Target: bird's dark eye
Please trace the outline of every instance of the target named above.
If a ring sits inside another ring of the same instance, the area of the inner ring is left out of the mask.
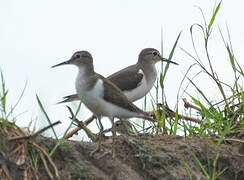
[[[79,58],[80,58],[80,55],[78,54],[74,57]]]
[[[121,123],[122,122],[116,122],[116,127],[119,127]]]
[[[153,56],[157,56],[158,54],[158,52],[156,51],[154,51],[152,52]]]

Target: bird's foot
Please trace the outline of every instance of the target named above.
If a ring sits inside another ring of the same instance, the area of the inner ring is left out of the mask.
[[[113,158],[115,158],[115,151],[114,150],[110,151],[105,151],[102,155],[97,158],[100,159],[108,155],[112,157]]]
[[[113,142],[112,146],[112,150],[106,151],[99,157],[99,159],[107,155],[111,155],[113,159],[114,157],[115,159],[115,143]]]
[[[96,148],[96,149],[90,152],[89,155],[91,157],[93,157],[95,154],[96,153],[100,152],[102,148],[101,144],[99,144]]]

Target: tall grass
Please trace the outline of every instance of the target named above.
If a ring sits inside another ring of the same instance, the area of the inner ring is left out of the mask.
[[[17,117],[13,115],[13,113],[16,108],[21,100],[23,96],[27,86],[27,81],[25,84],[23,90],[22,90],[20,95],[17,99],[16,103],[12,106],[11,105],[10,110],[7,109],[9,109],[7,105],[7,100],[8,90],[6,86],[5,79],[3,73],[3,72],[0,68],[1,78],[1,82],[0,99],[0,103],[1,119],[8,120],[12,122],[15,122],[17,118]],[[11,115],[11,120],[10,118]]]
[[[1,112],[0,123],[6,124],[4,125],[9,126],[14,126],[15,124],[11,124],[11,122],[15,123],[15,120],[18,119],[14,116],[13,115],[15,109],[18,105],[22,98],[24,93],[27,86],[27,84],[26,82],[24,88],[22,91],[20,97],[19,97],[14,105],[10,107],[10,110],[8,110],[7,98],[8,92],[6,85],[5,79],[2,70],[1,72],[1,81],[0,100],[0,114]],[[78,114],[79,111],[82,103],[82,101],[81,101],[75,113],[75,115],[70,123],[70,124],[66,129],[64,134],[62,138],[59,138],[55,129],[51,126],[52,131],[57,143],[50,153],[50,155],[53,155],[58,146],[59,146],[64,139],[65,136],[71,128],[72,125],[74,120]],[[37,102],[39,106],[41,111],[44,115],[49,125],[50,125],[53,123],[51,119],[45,109],[39,97],[36,95]],[[29,130],[32,122],[30,119]],[[13,118],[11,119],[10,120],[10,115]]]
[[[212,144],[216,151],[215,158],[210,163],[212,168],[205,169],[204,165],[200,162],[197,156],[192,151],[192,155],[206,177],[206,179],[214,180],[221,176],[227,168],[227,166],[221,170],[217,171],[217,164],[220,152],[219,150],[222,143],[229,135],[239,132],[244,129],[243,108],[243,89],[242,85],[243,79],[243,71],[235,57],[228,28],[228,36],[226,41],[220,28],[218,29],[223,41],[224,48],[228,55],[230,65],[233,71],[233,84],[228,84],[223,81],[225,80],[220,79],[213,65],[209,47],[209,40],[214,30],[213,26],[222,2],[219,2],[215,8],[209,21],[207,21],[201,8],[199,8],[204,21],[204,25],[196,23],[190,27],[190,31],[194,54],[189,53],[186,49],[181,48],[184,53],[196,62],[191,66],[189,68],[182,81],[188,81],[198,94],[197,98],[188,93],[185,94],[190,98],[192,105],[189,111],[196,111],[196,116],[192,112],[190,116],[198,120],[200,116],[201,123],[191,123],[187,122],[187,119],[181,119],[179,122],[183,123],[183,130],[185,137],[190,136],[196,136],[205,138]],[[207,95],[208,89],[202,89],[196,83],[201,80],[198,75],[203,73],[210,81],[214,82],[216,89],[219,91],[219,95],[223,98],[219,102],[216,97],[208,97]],[[195,30],[202,32],[204,44],[202,51],[204,51],[207,58],[207,63],[204,62],[204,57],[200,56],[196,48],[195,37]],[[192,78],[187,76],[195,67],[200,68],[199,73],[196,73]],[[183,164],[190,179],[192,178],[189,172],[189,169],[183,160]],[[177,127],[179,115],[176,113],[175,120],[175,127]],[[183,92],[187,92],[186,88]],[[176,112],[179,110],[176,107]],[[176,134],[175,130],[173,134]]]

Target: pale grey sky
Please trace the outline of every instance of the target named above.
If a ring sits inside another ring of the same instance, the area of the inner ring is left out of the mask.
[[[184,1],[176,0],[153,0],[149,1],[143,0],[106,0],[102,1],[98,0],[89,1],[79,0],[44,0],[40,1],[28,0],[0,0],[0,66],[3,71],[9,92],[8,97],[8,105],[14,104],[27,80],[28,85],[24,96],[16,110],[16,114],[27,111],[18,118],[18,123],[24,126],[28,125],[31,118],[39,117],[38,123],[41,127],[44,121],[40,116],[35,94],[39,95],[52,121],[60,120],[64,123],[58,127],[64,129],[69,122],[65,105],[54,105],[64,96],[75,92],[74,84],[77,68],[70,66],[65,66],[52,70],[51,66],[67,59],[77,50],[88,50],[93,54],[95,70],[102,75],[107,76],[123,68],[136,62],[139,52],[144,48],[148,47],[161,48],[161,27],[163,28],[164,56],[167,57],[179,32],[183,31],[178,46],[193,53],[189,30],[190,26],[195,23],[203,23],[201,14],[196,6],[201,7],[208,21],[215,3],[220,1],[208,0],[188,0]],[[210,48],[216,69],[225,80],[230,82],[228,60],[217,26],[219,25],[226,36],[225,24],[228,24],[236,57],[243,66],[241,60],[244,56],[243,45],[244,27],[242,19],[244,15],[243,10],[244,4],[243,0],[224,0],[216,20],[213,35],[210,42]],[[181,66],[171,66],[167,77],[165,90],[170,105],[174,108],[178,88],[186,69],[194,62],[177,47],[174,58]],[[89,117],[89,112],[82,107],[82,118]],[[136,105],[141,108],[143,101],[137,101]],[[202,49],[203,42],[199,40],[198,48]],[[210,86],[207,81],[203,86]]]

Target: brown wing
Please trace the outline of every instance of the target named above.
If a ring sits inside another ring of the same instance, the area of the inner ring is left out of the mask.
[[[98,75],[99,77],[100,78],[104,80],[104,97],[105,101],[109,102],[113,104],[115,104],[122,108],[127,109],[130,111],[139,113],[146,114],[143,111],[138,108],[132,103],[131,103],[119,88],[111,82],[100,75]]]
[[[144,75],[143,74],[139,72],[140,68],[138,65],[132,65],[113,74],[106,78],[108,79],[117,86],[123,91],[129,91],[139,86],[142,80]]]

